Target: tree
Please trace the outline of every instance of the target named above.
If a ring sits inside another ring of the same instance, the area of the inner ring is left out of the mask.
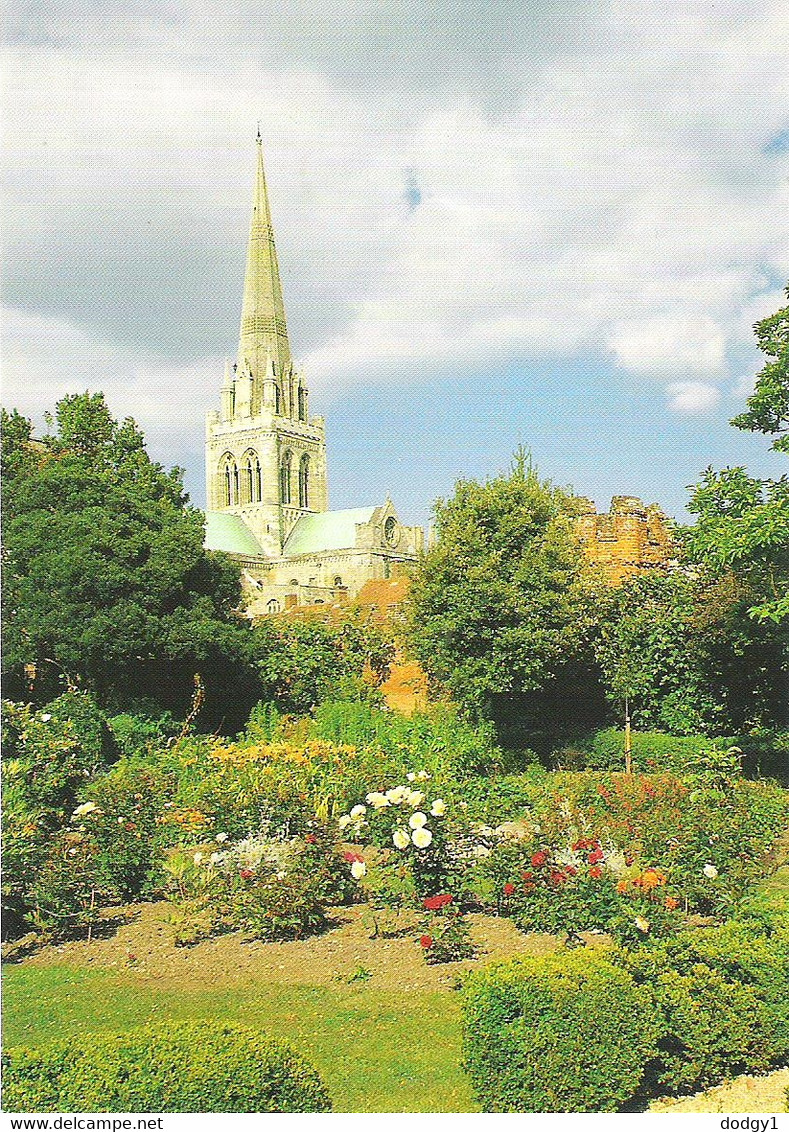
[[[685,546],[689,556],[719,572],[729,570],[750,589],[754,598],[748,613],[754,620],[779,623],[789,620],[789,480],[785,475],[776,480],[752,478],[743,467],[736,467],[717,472],[707,467],[700,483],[695,486],[688,509],[698,516],[696,524],[685,533]],[[748,411],[733,419],[732,424],[739,428],[766,433],[774,437],[770,448],[789,453],[789,306],[756,324],[755,330],[759,347],[770,358],[758,376],[754,393],[748,400]]]
[[[3,669],[10,695],[32,692],[39,702],[57,691],[63,678],[94,692],[102,705],[117,711],[146,705],[183,711],[189,703],[195,672],[206,684],[208,718],[239,727],[257,697],[249,628],[233,615],[241,594],[237,567],[226,557],[205,552],[203,514],[187,504],[180,468],[167,472],[148,457],[141,432],[130,418],[118,425],[100,393],[65,397],[57,405],[51,434],[34,442],[30,422],[17,413],[3,413],[4,637]]]
[[[785,696],[774,676],[781,666],[783,646],[780,632],[774,627],[760,625],[746,615],[753,593],[731,573],[687,566],[670,572],[648,571],[629,578],[610,592],[596,649],[610,700],[620,705],[627,698],[636,727],[679,734],[740,735],[756,727],[774,727],[784,715]]]
[[[731,423],[741,429],[760,432],[774,436],[771,447],[775,451],[789,452],[789,305],[756,324],[755,331],[759,348],[770,359],[758,375],[754,392],[747,402],[748,410],[733,419]],[[785,292],[789,300],[789,284]]]
[[[573,496],[540,477],[523,452],[517,455],[511,472],[484,483],[460,480],[451,499],[435,503],[436,542],[416,570],[412,583],[410,633],[415,653],[434,683],[443,687],[475,717],[492,719],[505,746],[549,746],[569,725],[572,730],[597,719],[603,708],[591,647],[596,624],[591,586],[573,524],[580,509]]]

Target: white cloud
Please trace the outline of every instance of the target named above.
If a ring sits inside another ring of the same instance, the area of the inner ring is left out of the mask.
[[[357,380],[423,380],[447,368],[462,377],[508,358],[593,354],[613,358],[624,375],[665,385],[675,411],[709,411],[717,384],[730,383],[745,363],[731,354],[752,346],[752,323],[782,302],[775,280],[789,275],[786,159],[761,153],[785,120],[789,80],[785,23],[769,2],[726,2],[716,7],[620,0],[613,8],[582,4],[553,43],[519,11],[510,40],[495,6],[479,5],[477,38],[458,31],[445,9],[434,30],[443,68],[430,81],[431,44],[415,22],[387,25],[383,6],[347,0],[333,41],[311,31],[317,4],[278,3],[271,42],[293,41],[294,53],[257,48],[260,18],[248,4],[221,20],[209,4],[188,3],[168,22],[133,4],[125,34],[102,40],[104,23],[59,21],[55,46],[20,43],[11,54],[6,86],[15,113],[6,115],[7,274],[31,324],[12,333],[25,349],[6,356],[6,374],[36,404],[66,387],[115,383],[125,411],[156,417],[151,391],[160,380],[181,429],[201,418],[211,372],[234,347],[252,169],[251,131],[262,116],[270,187],[294,351],[306,358],[313,381],[324,389]],[[370,35],[393,66],[363,72],[360,39],[342,56],[356,19]],[[488,59],[488,73],[504,103],[493,112],[465,71],[470,56]],[[406,186],[418,187],[419,202],[408,207]],[[404,94],[403,69],[415,80]]]
[[[689,382],[673,382],[668,385],[666,391],[669,397],[668,406],[674,412],[685,415],[701,415],[709,412],[717,406],[721,397],[719,387],[703,382],[691,381]]]

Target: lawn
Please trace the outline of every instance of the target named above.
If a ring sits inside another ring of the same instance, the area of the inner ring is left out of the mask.
[[[249,982],[231,987],[208,988],[197,985],[142,986],[131,974],[53,966],[7,966],[4,971],[3,1017],[5,1045],[41,1046],[64,1035],[100,1031],[120,1031],[161,1018],[187,1020],[224,1018],[246,1024],[291,1041],[325,1077],[336,1112],[479,1112],[471,1096],[469,1084],[460,1066],[460,1010],[455,997],[447,991],[401,995],[360,985],[330,987]]]

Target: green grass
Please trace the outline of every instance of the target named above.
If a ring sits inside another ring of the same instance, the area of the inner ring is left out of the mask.
[[[479,1112],[460,1064],[460,1009],[455,997],[449,993],[383,992],[364,985],[321,987],[245,983],[229,988],[176,986],[154,987],[136,981],[131,974],[81,970],[61,966],[5,968],[3,1003],[4,1039],[6,1045],[42,1046],[65,1035],[104,1031],[117,1032],[155,1020],[226,1019],[246,1024],[291,1041],[322,1074],[330,1090],[336,1112]]]

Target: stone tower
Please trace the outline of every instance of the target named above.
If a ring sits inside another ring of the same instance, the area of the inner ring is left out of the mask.
[[[279,558],[294,524],[304,515],[328,510],[325,430],[323,418],[309,416],[307,388],[303,374],[294,367],[291,355],[263,163],[262,142],[258,134],[256,174],[246,268],[238,352],[235,364],[226,363],[219,411],[208,412],[206,426],[206,495],[208,512],[229,512],[241,517],[254,534],[266,555]]]

